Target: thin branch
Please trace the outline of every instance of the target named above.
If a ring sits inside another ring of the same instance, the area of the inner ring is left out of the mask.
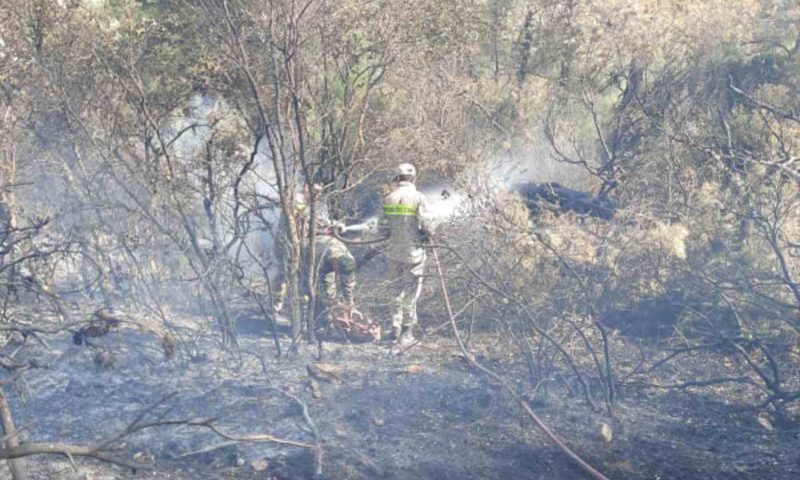
[[[497,373],[481,364],[467,349],[461,338],[451,306],[444,277],[436,248],[431,248],[434,261],[439,277],[441,290],[452,329],[455,338],[464,358],[471,365],[491,378],[507,392],[523,409],[533,421],[538,428],[564,453],[576,463],[595,480],[609,480],[608,478],[585,461],[564,443],[541,419],[531,408],[528,402],[517,393],[516,389]]]

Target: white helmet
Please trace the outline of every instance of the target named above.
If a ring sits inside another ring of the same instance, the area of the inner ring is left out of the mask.
[[[400,178],[409,177],[413,180],[416,176],[416,168],[412,164],[408,163],[402,163],[397,166],[396,171],[396,176]]]

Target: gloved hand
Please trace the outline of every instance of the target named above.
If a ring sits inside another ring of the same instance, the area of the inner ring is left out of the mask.
[[[342,314],[342,320],[349,325],[352,321],[351,314],[351,310],[349,309],[344,309],[343,313]]]
[[[431,233],[426,229],[422,229],[420,232],[420,238],[422,243],[432,243],[433,241],[433,237]]]

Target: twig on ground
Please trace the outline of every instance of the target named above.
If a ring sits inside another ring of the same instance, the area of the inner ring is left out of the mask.
[[[543,433],[563,452],[574,461],[595,480],[609,480],[607,477],[590,465],[573,451],[554,433],[548,427],[531,408],[530,406],[503,377],[481,364],[466,348],[461,338],[451,306],[436,248],[432,247],[431,249],[435,265],[439,274],[440,285],[446,308],[454,336],[463,355],[468,363],[491,378],[506,391],[523,409]]]
[[[323,452],[321,436],[320,432],[309,411],[308,405],[293,394],[272,384],[270,388],[292,400],[301,408],[304,418],[315,438],[316,444],[309,447],[315,450],[315,470],[318,477],[322,474],[323,462]],[[242,352],[256,357],[260,363],[264,374],[268,376],[268,371],[267,364],[263,357],[254,352],[247,350],[242,350]]]
[[[315,471],[317,476],[321,476],[322,474],[324,452],[323,451],[320,432],[316,424],[310,415],[308,406],[296,396],[284,390],[272,385],[272,389],[288,397],[300,406],[302,410],[305,419],[311,429],[317,443],[315,450]]]
[[[143,420],[153,413],[157,408],[176,396],[175,392],[164,396],[158,401],[144,409],[122,430],[92,445],[86,446],[46,442],[25,444],[0,448],[0,459],[12,460],[35,455],[45,455],[49,454],[66,456],[72,463],[72,457],[79,456],[93,458],[104,462],[131,469],[133,471],[150,469],[148,465],[143,464],[122,458],[107,451],[112,445],[133,434],[148,429],[171,426],[183,426],[205,428],[233,444],[238,443],[269,443],[311,449],[321,455],[321,446],[299,441],[277,437],[270,434],[237,435],[223,430],[214,424],[215,419],[179,419],[165,420],[164,417],[172,410],[169,408],[157,415],[155,420],[146,422]],[[307,421],[311,418],[304,409]],[[299,400],[294,397],[295,401],[303,405]],[[291,393],[283,392],[291,397]],[[315,430],[316,425],[311,422]],[[318,429],[314,432],[318,436]]]
[[[726,383],[739,383],[758,386],[753,380],[747,377],[723,377],[719,378],[697,381],[691,381],[677,384],[663,385],[649,382],[637,381],[627,382],[626,385],[633,386],[637,386],[660,389],[679,389],[684,390],[690,387],[700,387],[711,386]]]
[[[109,463],[128,468],[134,471],[148,469],[146,465],[120,458],[107,453],[98,451],[93,446],[79,446],[61,443],[27,443],[16,447],[0,449],[0,459],[18,459],[24,457],[36,455],[49,454],[69,456],[78,456],[89,457]]]

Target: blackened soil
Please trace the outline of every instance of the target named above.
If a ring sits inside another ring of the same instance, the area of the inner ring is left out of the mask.
[[[154,340],[135,332],[117,332],[98,340],[97,347],[115,352],[114,366],[99,367],[92,362],[93,350],[72,345],[67,338],[32,353],[49,368],[26,372],[23,387],[8,390],[17,424],[26,428],[26,440],[90,444],[125,427],[138,413],[171,392],[177,395],[155,412],[167,418],[214,418],[217,426],[237,435],[269,434],[283,438],[322,445],[322,479],[460,480],[473,479],[567,479],[588,478],[532,425],[509,398],[454,355],[455,347],[446,337],[427,340],[402,356],[392,355],[386,345],[328,343],[326,362],[338,368],[335,378],[310,377],[306,366],[315,361],[316,350],[307,346],[292,359],[275,359],[272,339],[251,326],[241,335],[241,356],[226,353],[209,337],[173,360],[164,360]],[[554,385],[539,390],[533,398],[534,409],[574,450],[612,479],[765,479],[786,480],[800,478],[800,431],[790,425],[769,430],[759,423],[752,411],[737,412],[737,398],[721,402],[718,396],[624,388],[614,418],[592,411],[581,398],[569,396]],[[119,455],[153,464],[152,470],[137,473],[79,458],[76,471],[61,457],[38,457],[30,462],[34,478],[313,479],[317,460],[313,450],[267,443],[236,443],[227,441],[202,428],[164,427],[135,434],[117,445]],[[521,376],[512,358],[492,363],[510,377]],[[614,440],[607,442],[600,433],[603,422],[612,427]],[[476,347],[495,341],[489,337],[472,340]],[[306,406],[314,427],[309,425],[300,402]],[[3,465],[0,478],[10,478]]]

